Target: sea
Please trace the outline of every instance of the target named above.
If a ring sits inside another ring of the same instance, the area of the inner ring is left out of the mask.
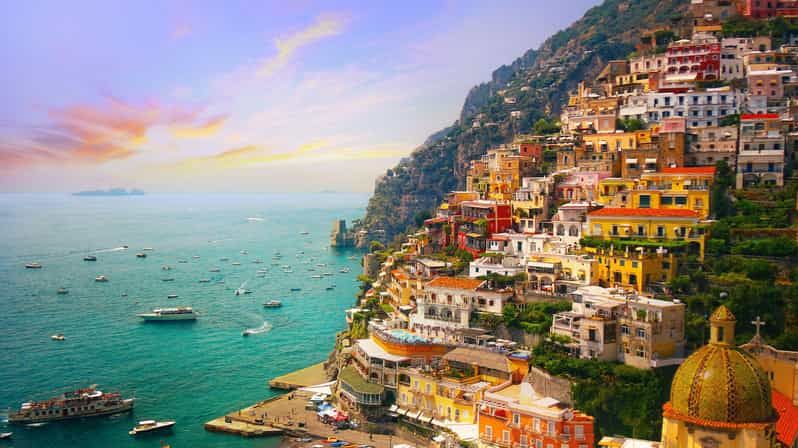
[[[270,390],[267,383],[272,378],[324,360],[333,347],[335,334],[345,328],[344,310],[355,304],[361,253],[354,249],[330,249],[329,236],[333,220],[361,218],[368,197],[363,194],[320,193],[316,194],[148,194],[143,196],[79,197],[63,194],[0,194],[0,410],[0,432],[14,432],[11,441],[0,440],[0,447],[159,447],[163,443],[173,447],[276,447],[281,441],[274,438],[247,439],[204,431],[203,423],[281,392]],[[8,424],[6,409],[91,384],[137,398],[133,412],[122,415],[53,423],[37,428]],[[201,314],[195,323],[144,323],[135,314],[166,306],[192,306]],[[139,419],[176,420],[173,432],[135,439],[127,434]],[[269,310],[261,305],[270,298],[282,301],[283,307]],[[26,262],[41,262],[43,269],[25,269]],[[244,329],[258,329],[259,333],[242,338]],[[50,340],[57,332],[65,335],[65,341]],[[234,295],[237,288],[249,290],[251,294]],[[107,276],[108,283],[95,282],[98,275]],[[97,256],[96,262],[82,261],[89,254]],[[58,288],[66,288],[69,294],[57,295]]]

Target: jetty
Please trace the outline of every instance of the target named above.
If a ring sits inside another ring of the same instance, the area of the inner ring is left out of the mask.
[[[327,382],[329,380],[326,373],[323,362],[275,378],[269,381],[269,386],[274,389],[291,390],[307,387]]]

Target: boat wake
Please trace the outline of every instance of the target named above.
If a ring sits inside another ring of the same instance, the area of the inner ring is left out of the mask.
[[[262,325],[256,328],[253,328],[244,330],[243,335],[246,336],[254,335],[264,333],[269,331],[272,329],[272,325],[268,322],[264,321]]]
[[[94,253],[104,253],[111,252],[122,251],[127,249],[127,247],[123,246],[119,247],[95,250]]]
[[[248,216],[247,221],[254,222],[260,222],[265,221],[265,219],[260,217],[249,217]]]

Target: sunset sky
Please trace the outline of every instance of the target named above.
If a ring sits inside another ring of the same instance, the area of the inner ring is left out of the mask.
[[[596,0],[541,1],[451,2],[169,1],[5,1],[0,7],[0,192],[54,192],[122,186],[162,192],[318,191],[324,189],[371,192],[375,178],[420,144],[429,134],[455,121],[469,87],[489,79],[492,69],[509,62],[581,16]]]

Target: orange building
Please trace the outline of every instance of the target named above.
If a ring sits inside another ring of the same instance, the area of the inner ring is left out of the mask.
[[[568,405],[550,397],[539,396],[528,382],[518,384],[507,384],[486,390],[480,403],[478,417],[479,445],[483,447],[510,447],[533,448],[539,447],[580,448],[595,446],[594,433],[594,418],[579,411],[569,408]]]

